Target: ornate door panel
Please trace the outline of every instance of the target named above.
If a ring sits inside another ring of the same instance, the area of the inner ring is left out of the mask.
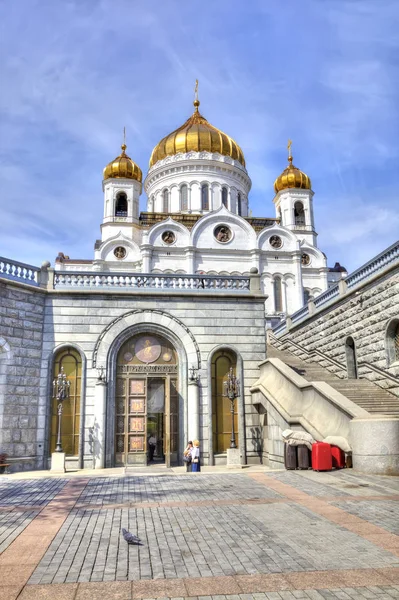
[[[140,465],[147,465],[148,438],[157,432],[157,449],[155,454],[157,462],[162,460],[162,449],[168,466],[178,464],[179,454],[179,397],[177,389],[177,356],[173,347],[163,338],[153,336],[139,335],[127,341],[118,353],[115,407],[115,466]]]

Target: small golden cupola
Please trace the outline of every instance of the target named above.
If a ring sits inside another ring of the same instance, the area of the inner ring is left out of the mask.
[[[149,166],[151,167],[157,162],[168,156],[172,156],[181,153],[187,153],[191,151],[200,152],[204,151],[212,153],[218,153],[238,161],[245,167],[245,161],[243,152],[239,145],[229,136],[210,124],[199,112],[198,87],[198,82],[196,82],[194,106],[195,110],[189,119],[180,127],[162,139],[154,148],[151,156]]]
[[[119,178],[134,179],[141,183],[142,181],[142,172],[140,168],[126,153],[125,132],[124,133],[124,142],[121,146],[122,153],[118,156],[105,167],[103,173],[103,179],[106,180],[112,178]]]
[[[293,158],[291,152],[291,147],[292,143],[290,139],[287,147],[289,152],[288,157],[289,164],[274,182],[274,187],[276,194],[282,190],[290,188],[311,189],[311,180],[305,173],[293,165]]]

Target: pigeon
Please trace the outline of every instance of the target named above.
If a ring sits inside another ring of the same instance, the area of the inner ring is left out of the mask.
[[[122,533],[125,540],[128,544],[130,544],[141,545],[141,541],[139,538],[128,531],[126,529],[122,528]]]

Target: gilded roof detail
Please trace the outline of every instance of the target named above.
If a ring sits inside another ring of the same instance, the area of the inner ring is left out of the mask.
[[[162,139],[153,150],[150,160],[150,167],[160,160],[179,153],[187,153],[191,151],[200,152],[204,151],[228,156],[238,161],[245,167],[245,159],[241,148],[232,138],[209,123],[200,113],[198,109],[200,102],[196,99],[194,103],[195,108],[194,112],[188,120],[180,127]]]

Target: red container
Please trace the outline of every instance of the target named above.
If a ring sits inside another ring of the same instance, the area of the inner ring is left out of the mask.
[[[344,451],[339,448],[339,447],[331,445],[332,464],[333,468],[340,469],[344,468],[345,466],[345,455]]]
[[[328,471],[332,469],[332,461],[331,448],[330,444],[322,442],[317,442],[312,445],[312,469],[316,471]]]

